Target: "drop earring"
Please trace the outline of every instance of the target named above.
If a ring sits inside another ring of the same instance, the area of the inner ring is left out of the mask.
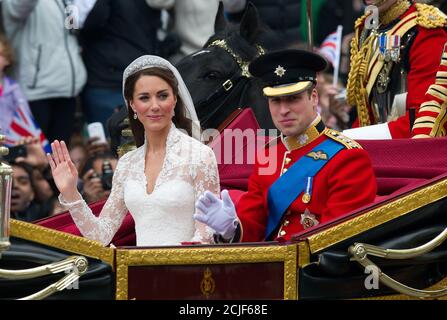
[[[137,114],[135,111],[133,117],[136,121],[138,118]]]

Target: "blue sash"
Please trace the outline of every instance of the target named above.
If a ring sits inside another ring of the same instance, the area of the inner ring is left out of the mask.
[[[336,154],[345,147],[341,144],[331,139],[327,139],[312,149],[309,153],[313,152],[322,151],[327,155],[327,159],[317,159],[307,156],[303,156],[296,162],[281,176],[270,186],[268,193],[268,205],[269,211],[268,218],[268,222],[266,230],[266,240],[270,237],[272,232],[277,228],[286,210],[293,203],[300,193],[304,191],[306,187],[307,177],[314,177],[330,160]]]

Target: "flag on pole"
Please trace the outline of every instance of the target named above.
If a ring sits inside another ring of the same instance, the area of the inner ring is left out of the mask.
[[[17,144],[21,139],[32,136],[33,137],[39,137],[41,143],[43,148],[46,153],[51,153],[51,147],[49,142],[36,122],[29,108],[21,103],[19,103],[17,107],[9,127],[5,133],[5,146],[13,146]]]
[[[343,26],[339,25],[336,31],[328,35],[321,45],[319,49],[319,53],[325,57],[328,61],[328,62],[332,64],[334,71],[334,79],[333,83],[335,87],[339,79],[338,78],[339,68],[341,52],[341,48],[342,34]]]

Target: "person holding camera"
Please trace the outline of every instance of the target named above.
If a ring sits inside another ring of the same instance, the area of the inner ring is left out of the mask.
[[[69,155],[65,142],[55,141],[51,144],[53,153],[47,155],[57,187],[61,193],[58,200],[67,206],[74,221],[84,236],[108,245],[121,225],[128,209],[135,220],[137,246],[154,246],[177,245],[187,242],[212,243],[214,231],[205,225],[194,220],[195,202],[206,189],[218,196],[220,192],[219,179],[215,155],[211,149],[200,142],[200,125],[188,90],[177,69],[168,61],[158,56],[146,55],[135,60],[125,69],[123,77],[123,94],[128,110],[129,120],[137,148],[120,157],[115,170],[110,194],[99,216],[95,216],[77,190],[78,172]]]
[[[82,180],[82,193],[84,198],[87,203],[91,203],[105,199],[110,195],[110,191],[112,187],[112,182],[113,174],[117,164],[117,159],[110,153],[100,153],[88,159],[83,167],[80,171],[80,176]]]
[[[14,169],[14,171],[19,170],[18,174],[23,176],[25,170],[28,174],[32,191],[32,203],[23,210],[23,212],[17,215],[17,219],[30,221],[45,217],[61,211],[59,208],[58,210],[56,193],[57,189],[54,183],[48,161],[39,139],[39,137],[27,137],[19,140],[15,146],[9,148],[9,154],[3,158],[12,165],[21,167],[21,169]],[[18,193],[23,193],[23,195],[15,195],[20,203],[20,199],[27,198],[28,191],[27,187],[23,188],[23,184],[18,184]]]

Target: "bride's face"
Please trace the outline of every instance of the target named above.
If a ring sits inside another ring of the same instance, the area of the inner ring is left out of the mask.
[[[146,131],[150,132],[166,130],[170,127],[171,121],[174,114],[174,110],[177,100],[172,88],[165,80],[157,76],[142,76],[136,82],[133,94],[133,98],[131,102],[131,106],[134,112],[136,112],[139,120],[143,125]]]

